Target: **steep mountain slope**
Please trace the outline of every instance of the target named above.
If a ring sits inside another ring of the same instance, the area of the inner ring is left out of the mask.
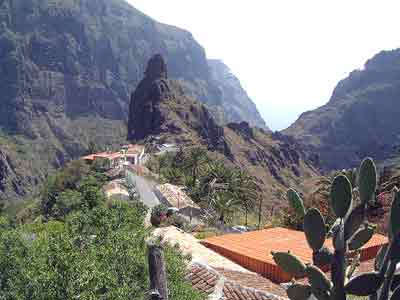
[[[304,178],[312,176],[317,173],[314,160],[306,155],[292,138],[278,134],[273,134],[262,129],[250,127],[247,122],[231,123],[223,127],[217,124],[206,107],[185,94],[180,82],[168,78],[166,65],[161,56],[157,55],[150,60],[144,79],[140,82],[136,91],[132,94],[128,127],[128,138],[132,141],[150,142],[156,138],[168,143],[177,143],[182,146],[189,145],[205,145],[215,159],[222,159],[225,163],[241,167],[256,177],[260,187],[265,194],[266,204],[272,205],[272,198],[273,192],[282,191],[289,186],[298,186]]]
[[[316,110],[303,113],[295,123],[283,132],[292,136],[313,151],[320,154],[320,159],[322,167],[327,170],[356,166],[363,157],[370,156],[377,160],[385,160],[394,154],[400,142],[400,123],[398,119],[400,112],[400,49],[390,51],[383,51],[375,56],[366,63],[364,69],[354,71],[337,85],[329,102]]]
[[[203,48],[197,43],[189,32],[156,22],[121,0],[0,0],[0,101],[0,148],[1,152],[0,199],[20,196],[49,174],[53,168],[61,165],[67,160],[82,154],[91,140],[102,146],[110,146],[123,142],[126,137],[126,124],[129,107],[129,96],[139,83],[149,58],[156,53],[164,54],[170,67],[170,76],[179,80],[186,91],[209,106],[220,122],[228,122],[233,118],[229,109],[231,94],[224,91],[225,84],[212,76]],[[263,120],[256,115],[250,120],[262,125]]]
[[[240,81],[224,63],[220,60],[207,60],[211,70],[211,75],[214,81],[218,83],[223,99],[230,99],[229,106],[224,108],[224,113],[229,116],[229,120],[233,122],[240,122],[245,120],[253,126],[268,129],[257,108],[241,85]]]

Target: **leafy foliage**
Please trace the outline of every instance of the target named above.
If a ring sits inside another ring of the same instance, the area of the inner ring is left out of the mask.
[[[40,209],[36,213],[48,213],[32,222],[16,226],[3,217],[0,218],[0,299],[82,299],[86,300],[101,299],[119,300],[126,299],[144,299],[149,288],[148,275],[147,248],[146,241],[149,231],[143,224],[147,209],[139,202],[106,201],[101,189],[104,178],[79,163],[75,162],[59,172],[48,183],[41,196]],[[187,300],[192,299],[197,300],[204,299],[203,295],[196,293],[184,279],[186,268],[186,258],[175,248],[165,244],[164,251],[170,295],[171,299]]]
[[[241,210],[245,215],[245,222],[247,226],[247,216],[250,211],[254,209],[258,198],[258,188],[253,177],[238,168],[228,166],[224,163],[220,161],[213,161],[207,156],[207,151],[200,147],[195,147],[185,150],[181,149],[176,155],[170,153],[160,156],[157,163],[152,162],[151,166],[153,170],[159,172],[161,180],[171,183],[181,185],[185,185],[189,194],[193,200],[201,205],[217,216],[221,223],[225,223],[230,217],[234,211]]]

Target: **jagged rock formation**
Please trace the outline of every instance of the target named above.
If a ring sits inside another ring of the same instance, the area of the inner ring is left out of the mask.
[[[250,127],[247,122],[231,123],[224,127],[218,125],[205,106],[199,103],[185,94],[179,81],[168,79],[164,61],[161,56],[157,55],[150,60],[145,76],[132,95],[128,126],[128,138],[133,141],[146,141],[156,137],[167,143],[177,143],[181,145],[205,145],[216,159],[221,159],[228,163],[242,168],[254,175],[266,196],[271,197],[271,191],[282,190],[289,186],[298,186],[302,179],[316,174],[316,162],[303,151],[293,138],[277,133],[273,134],[263,129]],[[281,207],[284,203],[278,203]]]
[[[319,154],[322,167],[326,170],[346,168],[356,166],[360,160],[367,156],[371,156],[378,161],[384,161],[397,153],[400,142],[400,123],[398,119],[400,112],[400,49],[390,51],[383,51],[375,56],[366,63],[364,69],[351,72],[349,76],[340,82],[335,89],[329,102],[316,110],[303,113],[295,123],[283,132],[296,138],[306,147]]]
[[[173,134],[174,142],[184,143],[186,140],[190,139],[189,135],[194,131],[200,138],[204,140],[210,150],[216,150],[229,156],[229,151],[224,140],[223,132],[223,128],[218,125],[211,116],[205,106],[189,98],[185,95],[179,82],[168,79],[166,65],[162,56],[159,54],[151,58],[149,62],[146,70],[144,79],[141,81],[131,97],[130,109],[128,125],[128,140],[135,141],[140,141],[145,139],[150,136],[155,136]]]
[[[146,16],[122,0],[1,0],[0,5],[0,90],[0,149],[7,150],[16,175],[20,180],[19,187],[28,190],[66,161],[82,154],[91,141],[101,146],[110,146],[122,143],[126,137],[126,123],[128,116],[130,92],[136,88],[142,78],[148,59],[156,53],[162,53],[169,65],[169,76],[179,80],[187,92],[212,108],[211,113],[218,116],[221,122],[230,121],[230,113],[225,113],[225,108],[229,108],[230,96],[225,98],[224,85],[212,76],[204,50],[187,31],[159,23]],[[0,191],[0,199],[20,196],[8,184],[4,192]]]

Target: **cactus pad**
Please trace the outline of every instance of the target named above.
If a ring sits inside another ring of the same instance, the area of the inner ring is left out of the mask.
[[[313,263],[317,266],[324,266],[332,264],[333,254],[329,248],[325,247],[320,248],[317,252],[313,252]]]
[[[287,290],[287,294],[290,300],[306,300],[310,298],[311,294],[311,288],[309,285],[293,284]]]
[[[298,216],[303,217],[305,214],[305,210],[304,206],[303,201],[297,192],[293,189],[289,189],[287,192],[287,197],[290,205],[294,210]]]
[[[345,220],[344,231],[345,239],[347,240],[353,236],[354,234],[359,228],[364,221],[365,217],[365,204],[361,204],[352,209],[351,213],[347,216]]]
[[[287,252],[276,252],[272,253],[274,261],[283,271],[292,275],[296,277],[303,277],[305,276],[306,266],[304,263],[295,256]]]
[[[359,172],[359,186],[360,196],[361,202],[365,204],[366,203],[371,200],[374,194],[376,187],[377,181],[376,168],[374,163],[372,159],[370,158],[365,158],[361,164]]]
[[[348,211],[351,206],[352,200],[352,189],[351,184],[347,177],[343,175],[338,175],[334,180],[331,187],[330,198],[332,207],[334,212],[337,217],[342,218],[346,215]]]
[[[345,291],[350,294],[358,296],[367,296],[372,294],[378,291],[383,282],[384,278],[380,276],[378,272],[372,272],[370,273],[364,273],[354,277],[347,283],[345,287]]]
[[[332,287],[332,283],[328,278],[318,267],[312,265],[308,265],[306,269],[306,273],[313,290],[324,291],[324,292],[329,291],[330,291]]]
[[[324,244],[326,236],[326,227],[324,219],[318,209],[313,208],[309,209],[304,217],[303,227],[307,241],[310,247],[315,252],[322,248]]]
[[[375,227],[368,225],[365,226],[365,227],[358,230],[353,236],[349,242],[349,250],[355,250],[359,249],[365,245],[372,237],[375,231]]]
[[[400,233],[400,192],[395,192],[394,197],[391,207],[390,218],[390,234],[393,236],[399,233]]]

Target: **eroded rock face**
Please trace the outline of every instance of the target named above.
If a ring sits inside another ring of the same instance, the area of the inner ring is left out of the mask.
[[[163,101],[167,101],[172,98],[171,88],[170,87],[167,76],[167,70],[165,62],[161,55],[156,55],[150,59],[145,73],[145,77],[139,84],[137,88],[131,97],[128,127],[128,140],[141,140],[151,135],[156,135],[160,133],[165,120],[159,104]]]
[[[398,119],[400,112],[400,49],[389,51],[383,51],[366,62],[364,69],[351,72],[348,77],[339,82],[334,90],[330,100],[327,104],[315,110],[303,113],[296,122],[283,132],[293,137],[310,150],[319,154],[321,166],[326,170],[349,168],[358,166],[361,160],[367,156],[373,157],[377,161],[384,161],[398,155],[398,145],[400,145],[400,123]]]
[[[226,126],[238,133],[246,139],[248,139],[246,140],[254,139],[254,135],[253,130],[250,126],[248,122],[243,122],[245,121],[238,123],[230,123]]]
[[[224,131],[222,127],[217,124],[205,106],[201,105],[186,97],[182,87],[175,81],[168,79],[167,75],[168,73],[166,64],[162,56],[159,54],[151,58],[146,69],[145,76],[132,95],[131,99],[128,126],[128,140],[134,141],[138,141],[146,139],[151,136],[155,136],[163,134],[169,134],[178,140],[181,135],[187,135],[194,131],[195,135],[202,139],[207,145],[210,150],[218,151],[229,157],[230,153],[229,148],[224,138]],[[179,140],[183,141],[183,137]]]

